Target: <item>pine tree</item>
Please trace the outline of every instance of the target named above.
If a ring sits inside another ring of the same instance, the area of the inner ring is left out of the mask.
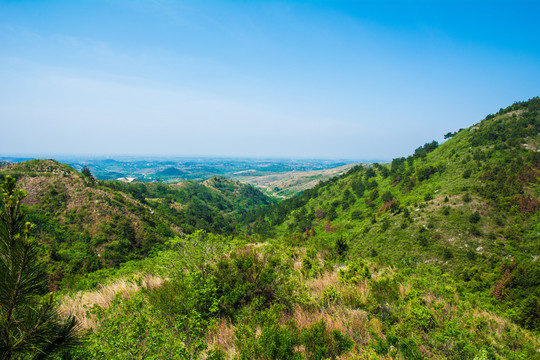
[[[61,320],[53,303],[52,295],[42,296],[46,291],[46,277],[38,257],[38,247],[36,241],[30,236],[33,225],[25,221],[25,217],[21,207],[21,201],[26,195],[25,191],[15,188],[15,179],[8,175],[0,187],[2,203],[0,205],[0,360],[17,359],[44,359],[76,343],[76,324],[73,316],[66,320]]]
[[[93,178],[93,176],[90,170],[87,166],[84,166],[81,171],[81,172],[84,176],[89,178]]]

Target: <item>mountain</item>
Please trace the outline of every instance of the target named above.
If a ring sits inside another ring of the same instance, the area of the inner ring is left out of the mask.
[[[135,198],[149,205],[164,218],[181,228],[184,233],[191,233],[198,229],[219,233],[230,233],[235,231],[234,219],[249,211],[253,211],[258,208],[273,203],[271,199],[252,186],[219,177],[214,177],[208,180],[201,182],[190,180],[182,181],[176,184],[151,183],[137,182],[139,183],[103,182],[104,186],[130,194]]]
[[[279,227],[278,233],[315,231],[330,228],[350,233],[351,237],[366,238],[365,233],[370,235],[371,247],[365,250],[366,255],[373,249],[388,254],[393,261],[417,248],[406,246],[403,253],[385,250],[384,241],[416,238],[420,226],[436,238],[435,245],[465,248],[466,239],[470,238],[474,244],[485,245],[484,252],[498,251],[491,247],[498,241],[527,239],[537,217],[540,165],[538,110],[540,100],[537,98],[525,103],[518,103],[487,118],[475,126],[446,136],[451,138],[442,145],[432,142],[420,147],[409,158],[396,158],[389,165],[357,166],[346,173],[305,191],[302,195],[279,203],[266,212],[266,220]]]
[[[321,170],[299,171],[292,171],[270,174],[261,175],[260,173],[252,171],[244,171],[233,174],[232,178],[252,185],[260,189],[267,194],[275,198],[284,199],[297,195],[302,192],[315,186],[320,182],[342,174],[357,164],[352,163],[333,168]]]
[[[17,179],[17,186],[29,193],[23,202],[28,208],[28,220],[36,225],[37,235],[44,247],[44,257],[50,265],[50,289],[56,289],[61,282],[67,286],[73,286],[77,274],[92,272],[101,268],[114,267],[129,260],[140,259],[147,255],[154,247],[164,243],[173,236],[202,229],[214,232],[230,232],[234,230],[233,217],[237,214],[271,202],[269,199],[253,187],[226,180],[232,188],[241,190],[234,196],[227,190],[203,185],[192,181],[173,185],[150,183],[127,184],[116,181],[98,181],[94,178],[85,176],[69,166],[52,160],[32,160],[0,168],[0,177],[11,175]]]
[[[82,179],[85,186],[110,189],[154,210],[154,216],[193,227],[153,249],[150,256],[124,263],[122,267],[87,273],[76,285],[82,292],[61,292],[59,301],[65,314],[74,313],[81,325],[84,342],[69,355],[73,358],[296,359],[538,359],[540,346],[540,187],[540,98],[535,98],[501,110],[469,128],[446,134],[445,143],[429,142],[417,148],[410,157],[394,159],[391,163],[357,167],[271,206],[257,191],[218,176],[202,182],[188,181],[173,185],[110,182],[96,183],[90,178]],[[66,169],[60,168],[54,176],[60,179]],[[196,230],[205,225],[212,231]],[[249,206],[237,208],[238,202]]]
[[[237,211],[243,212],[267,205],[270,205],[274,203],[268,196],[264,195],[261,191],[250,185],[237,181],[232,180],[219,176],[214,176],[202,182],[203,185],[214,190],[223,195],[223,196],[229,204],[229,208],[234,209]]]
[[[475,126],[445,135],[449,139],[441,145],[431,142],[419,147],[410,157],[394,159],[389,165],[356,166],[343,175],[330,180],[255,215],[259,220],[251,226],[255,232],[268,237],[293,237],[307,244],[315,243],[320,250],[331,251],[338,241],[356,256],[373,259],[384,264],[398,264],[415,269],[424,264],[429,264],[464,281],[463,286],[474,295],[487,297],[497,308],[511,313],[520,307],[525,299],[539,298],[540,274],[539,252],[540,246],[539,226],[540,190],[540,98],[535,98],[526,102],[518,103],[487,117]]]
[[[170,177],[180,177],[185,175],[186,173],[183,171],[177,168],[173,167],[170,167],[158,172],[157,171],[155,175],[157,176]]]
[[[140,258],[154,246],[181,230],[164,221],[147,205],[124,193],[100,186],[95,179],[86,177],[71,167],[52,160],[33,160],[0,168],[0,176],[11,175],[17,179],[17,185],[28,193],[23,205],[28,206],[28,220],[36,225],[38,237],[45,247],[45,256],[51,267],[51,288],[55,288],[66,275],[89,272],[104,267],[115,266],[130,259]]]

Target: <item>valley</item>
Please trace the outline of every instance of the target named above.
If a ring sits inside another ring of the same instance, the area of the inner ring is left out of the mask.
[[[75,314],[84,343],[69,350],[69,357],[79,359],[144,358],[251,359],[539,359],[540,335],[540,154],[536,147],[540,139],[540,98],[534,98],[502,109],[465,129],[450,133],[442,145],[428,139],[410,155],[384,163],[362,164],[278,162],[228,166],[226,161],[190,167],[190,175],[200,180],[178,180],[189,170],[178,163],[163,164],[160,176],[171,175],[170,181],[127,183],[81,173],[77,167],[88,166],[93,174],[141,175],[145,166],[131,164],[138,172],[126,172],[127,163],[114,167],[80,162],[71,165],[52,160],[31,160],[0,167],[0,180],[15,179],[17,186],[27,193],[23,201],[26,220],[35,224],[33,235],[39,244],[39,260],[45,267],[47,291],[53,293],[63,317]]]

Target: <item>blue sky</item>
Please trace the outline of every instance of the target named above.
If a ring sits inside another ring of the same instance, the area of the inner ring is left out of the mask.
[[[2,134],[0,154],[69,155],[101,156],[138,155],[343,158],[354,159],[388,159],[411,154],[415,148],[431,140],[441,140],[444,133],[472,125],[502,107],[540,95],[540,1],[302,1],[91,1],[0,1],[0,123]]]

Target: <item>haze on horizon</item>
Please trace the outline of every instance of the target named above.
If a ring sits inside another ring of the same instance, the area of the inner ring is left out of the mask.
[[[441,142],[443,134],[472,125],[502,107],[540,95],[540,3],[536,1],[335,1],[329,2],[259,1],[95,1],[0,1],[0,123],[2,134],[0,154],[123,155],[385,159],[412,154],[416,147],[434,139]]]

